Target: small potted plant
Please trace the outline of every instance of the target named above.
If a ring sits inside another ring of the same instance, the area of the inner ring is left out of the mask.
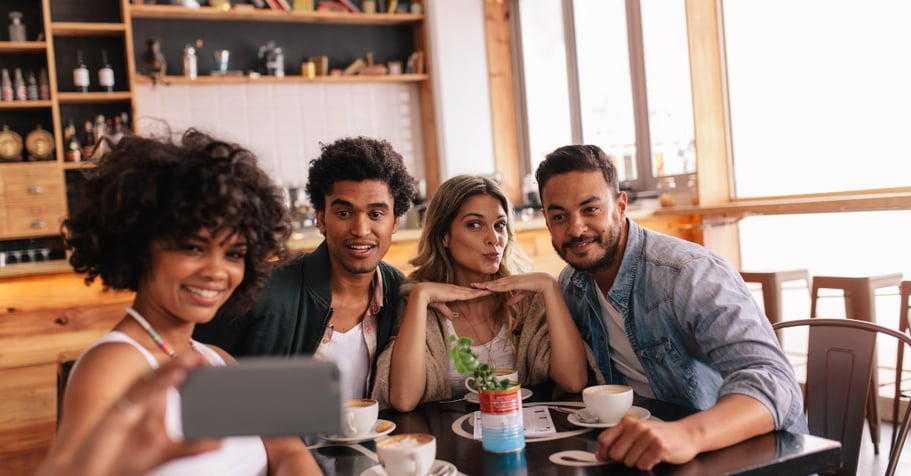
[[[521,451],[525,445],[520,385],[513,383],[507,378],[496,377],[496,369],[493,365],[478,362],[478,355],[471,350],[472,338],[450,336],[449,341],[451,347],[450,354],[456,370],[465,377],[474,377],[474,383],[477,388],[481,410],[482,445],[485,450],[498,453]]]

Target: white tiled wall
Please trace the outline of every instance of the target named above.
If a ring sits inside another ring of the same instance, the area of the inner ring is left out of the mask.
[[[360,135],[387,139],[401,155],[414,177],[424,177],[418,92],[415,84],[387,83],[328,84],[320,83],[250,83],[213,85],[191,84],[155,85],[136,85],[138,127],[142,135],[161,133],[168,127],[175,133],[192,126],[221,138],[242,144],[257,154],[263,166],[277,182],[284,184],[303,184],[306,180],[309,161],[320,154],[319,142],[327,143],[342,137]]]

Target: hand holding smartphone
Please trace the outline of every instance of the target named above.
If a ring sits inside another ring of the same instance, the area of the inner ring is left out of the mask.
[[[339,372],[335,363],[316,360],[310,357],[281,358],[267,357],[263,358],[242,358],[234,365],[219,367],[200,367],[192,370],[179,390],[180,428],[173,431],[186,440],[252,435],[265,436],[283,436],[316,433],[338,433],[341,419],[341,399],[339,385]]]

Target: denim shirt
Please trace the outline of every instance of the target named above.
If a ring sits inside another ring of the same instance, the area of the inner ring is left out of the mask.
[[[642,228],[628,219],[629,228],[626,245],[618,273],[606,298],[622,315],[626,333],[634,352],[643,368],[656,399],[703,410],[712,407],[722,395],[746,394],[762,403],[772,412],[776,428],[802,433],[808,432],[802,409],[803,399],[792,367],[780,347],[774,331],[735,268],[720,256],[701,246]],[[597,365],[608,383],[622,383],[626,380],[613,365],[594,280],[586,273],[568,266],[560,273],[559,282],[573,318],[583,338],[591,345]]]

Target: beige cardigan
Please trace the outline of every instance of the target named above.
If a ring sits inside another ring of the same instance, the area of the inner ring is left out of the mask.
[[[526,386],[545,382],[549,380],[551,349],[543,299],[539,294],[527,298],[514,305],[518,322],[516,330],[510,335],[516,345],[515,366],[521,385]],[[421,402],[449,399],[453,397],[448,378],[449,372],[449,347],[446,341],[445,324],[446,317],[431,307],[428,311],[428,319],[425,345],[426,349],[425,377],[426,383]],[[389,400],[389,378],[395,337],[391,337],[386,347],[381,353],[377,362],[376,379],[372,397],[378,401],[381,409],[391,407]],[[398,333],[406,307],[410,289],[417,283],[405,281],[401,287],[397,318],[394,328],[394,334]],[[586,352],[589,363],[589,373],[592,374],[593,355],[586,344]],[[604,381],[599,373],[593,377],[594,381]]]

